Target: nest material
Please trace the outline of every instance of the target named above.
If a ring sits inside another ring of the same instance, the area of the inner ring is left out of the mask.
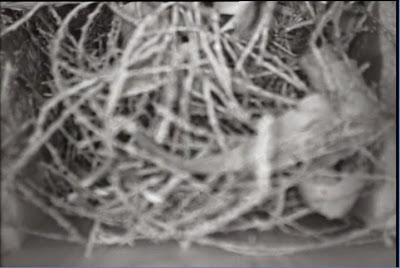
[[[339,224],[334,228],[320,229],[300,222],[315,211],[299,196],[297,185],[300,181],[316,177],[322,171],[333,173],[332,177],[350,181],[356,171],[375,180],[380,176],[371,174],[373,162],[365,152],[375,147],[381,137],[365,118],[376,118],[376,110],[368,116],[359,116],[364,112],[363,93],[343,93],[342,87],[351,87],[356,80],[366,88],[356,66],[345,62],[348,58],[338,55],[345,52],[368,14],[356,12],[353,4],[266,4],[262,18],[250,37],[234,31],[222,32],[218,12],[199,3],[135,3],[124,7],[113,3],[85,3],[64,7],[47,6],[28,20],[26,30],[29,36],[40,36],[47,45],[42,55],[49,65],[38,71],[48,73],[50,80],[34,84],[28,93],[15,93],[29,100],[38,99],[27,119],[16,116],[23,109],[16,105],[3,113],[8,121],[26,122],[34,129],[27,133],[15,126],[6,136],[23,133],[18,151],[10,154],[11,143],[2,146],[2,153],[10,156],[9,165],[2,167],[4,189],[10,185],[54,218],[67,231],[67,235],[51,236],[81,242],[88,241],[88,251],[95,244],[130,244],[139,239],[162,240],[173,239],[213,245],[244,254],[282,254],[371,238],[371,228]],[[257,140],[255,148],[263,142],[257,122],[266,114],[272,114],[291,129],[293,120],[314,118],[312,114],[302,115],[300,98],[311,95],[310,88],[328,100],[334,111],[342,111],[341,123],[333,124],[334,117],[330,113],[312,120],[319,123],[299,133],[289,129],[285,133],[297,133],[293,138],[278,142],[277,152],[263,157],[273,164],[277,155],[287,163],[281,170],[265,169],[266,162],[256,163],[255,173],[247,168],[218,173],[212,171],[196,173],[173,164],[172,159],[195,159],[215,155],[227,163],[233,149],[249,141]],[[266,231],[277,227],[293,234],[316,238],[309,244],[301,244],[292,248],[252,245],[229,241],[214,234],[251,230]],[[355,32],[341,32],[338,22],[345,11],[356,14]],[[87,238],[70,219],[70,215],[86,218],[94,223]],[[151,138],[158,147],[150,152],[141,146],[136,136],[140,134]],[[315,63],[299,65],[298,60],[307,49],[313,56],[304,56]],[[12,74],[6,67],[2,73],[5,82],[15,75],[20,76],[23,71]],[[361,99],[359,110],[343,109],[354,106],[350,102]],[[296,25],[296,21],[310,21],[313,15],[319,18],[312,23]],[[24,86],[4,83],[2,91],[8,86],[20,90]],[[33,54],[28,63],[35,67],[38,56]],[[14,32],[3,27],[3,39]],[[316,46],[317,40],[324,42],[323,49]],[[9,106],[19,103],[8,97]],[[38,25],[38,32],[32,32],[32,25]],[[338,162],[345,163],[346,168],[338,168]],[[28,76],[29,83],[38,75]],[[331,63],[334,69],[323,69]],[[350,71],[343,74],[343,65]],[[298,35],[305,41],[299,44]],[[304,78],[309,76],[310,86]]]

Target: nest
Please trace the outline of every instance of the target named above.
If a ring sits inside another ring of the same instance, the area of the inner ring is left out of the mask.
[[[2,66],[2,153],[2,188],[22,196],[51,216],[65,230],[65,234],[31,232],[47,237],[85,243],[89,252],[95,244],[131,244],[140,239],[155,241],[170,240],[211,245],[243,254],[283,254],[352,242],[357,243],[380,239],[379,230],[347,216],[338,220],[324,220],[325,225],[310,223],[309,217],[318,212],[326,217],[331,209],[319,212],[312,204],[299,189],[301,182],[323,177],[332,180],[350,181],[361,174],[370,184],[385,178],[374,166],[374,161],[381,151],[381,141],[387,124],[375,125],[379,111],[366,111],[364,106],[371,104],[360,91],[343,92],[342,88],[356,88],[354,84],[373,93],[365,83],[357,65],[350,63],[346,54],[358,33],[363,31],[370,6],[352,3],[267,3],[262,6],[258,19],[252,20],[245,30],[221,30],[224,20],[214,7],[198,3],[134,3],[124,6],[118,3],[38,4],[25,13],[17,11],[17,4],[6,3],[9,21],[2,22],[2,42],[11,36],[27,42],[27,52],[19,62],[20,56],[3,56],[8,62]],[[292,247],[236,240],[225,234],[253,231],[262,232],[275,229],[304,238],[298,245]],[[302,111],[302,106],[315,92],[319,97],[312,102],[320,113]],[[83,232],[75,218],[88,219],[93,224],[89,232]],[[343,30],[343,13],[352,16],[352,31]],[[363,184],[355,190],[367,193],[369,188]],[[275,133],[282,124],[283,134]]]

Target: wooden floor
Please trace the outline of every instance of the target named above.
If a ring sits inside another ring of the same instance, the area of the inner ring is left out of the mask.
[[[283,267],[292,266],[365,266],[395,266],[396,252],[395,248],[386,248],[381,244],[377,244],[321,250],[288,256],[271,257],[267,256],[257,257],[242,256],[209,247],[193,246],[188,249],[183,249],[173,242],[164,243],[156,245],[144,241],[137,244],[133,247],[99,247],[94,250],[92,258],[88,259],[83,256],[85,247],[74,244],[31,237],[27,240],[23,248],[17,252],[2,256],[2,266],[120,266],[181,266],[239,266],[243,267],[268,266]]]

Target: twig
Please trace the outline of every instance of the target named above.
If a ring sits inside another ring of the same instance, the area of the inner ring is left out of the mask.
[[[45,202],[36,196],[34,192],[26,186],[21,183],[17,183],[17,187],[18,191],[22,192],[26,199],[33,203],[35,205],[39,208],[46,214],[53,218],[59,225],[61,227],[70,234],[72,238],[79,240],[83,240],[82,236],[76,228],[63,216],[61,214],[58,210],[45,204]]]
[[[90,258],[92,254],[94,247],[96,243],[97,237],[100,227],[101,222],[97,219],[95,219],[93,223],[93,225],[90,232],[88,241],[85,250],[85,254],[83,255],[87,258]]]
[[[265,27],[269,30],[271,28],[271,24],[273,20],[273,12],[277,3],[276,1],[267,1],[265,9],[265,13],[262,18],[258,25],[249,42],[245,48],[243,52],[236,63],[235,68],[237,71],[242,69],[242,67],[245,61],[250,53],[253,49],[261,34]],[[267,39],[263,41],[266,43],[268,42],[268,37]]]
[[[18,27],[19,27],[30,19],[41,7],[45,5],[45,2],[38,2],[21,18],[15,22],[11,25],[7,27],[0,32],[0,37],[18,29]]]

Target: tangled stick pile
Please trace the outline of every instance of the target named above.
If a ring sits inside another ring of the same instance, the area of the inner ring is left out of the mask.
[[[354,38],[363,30],[374,3],[365,6],[352,3],[285,3],[267,2],[261,6],[259,15],[244,30],[224,29],[221,10],[199,3],[136,3],[122,6],[116,3],[84,3],[62,6],[37,4],[17,20],[2,24],[2,40],[21,31],[27,32],[31,48],[41,48],[40,56],[45,62],[35,75],[22,69],[21,64],[14,73],[12,59],[2,67],[2,98],[7,108],[2,114],[2,159],[2,191],[11,196],[14,190],[54,218],[67,234],[40,234],[55,238],[87,243],[88,252],[97,244],[131,244],[138,239],[183,241],[212,245],[244,254],[281,254],[380,237],[378,232],[387,230],[386,225],[354,222],[348,214],[360,195],[369,195],[376,184],[394,180],[380,170],[377,161],[383,150],[381,144],[391,123],[385,116],[374,91],[365,83],[358,67],[346,54]],[[221,238],[215,234],[251,230],[266,231],[274,228],[312,238],[309,243],[283,248]],[[329,219],[345,219],[325,230],[304,225],[301,220],[316,212]],[[88,235],[82,232],[71,216],[89,219],[93,225]],[[33,55],[26,64],[35,67],[39,56]],[[10,82],[23,75],[28,82],[15,84]],[[30,105],[18,105],[21,94]],[[232,17],[239,23],[244,16],[240,12]],[[227,168],[218,170],[221,163]]]

